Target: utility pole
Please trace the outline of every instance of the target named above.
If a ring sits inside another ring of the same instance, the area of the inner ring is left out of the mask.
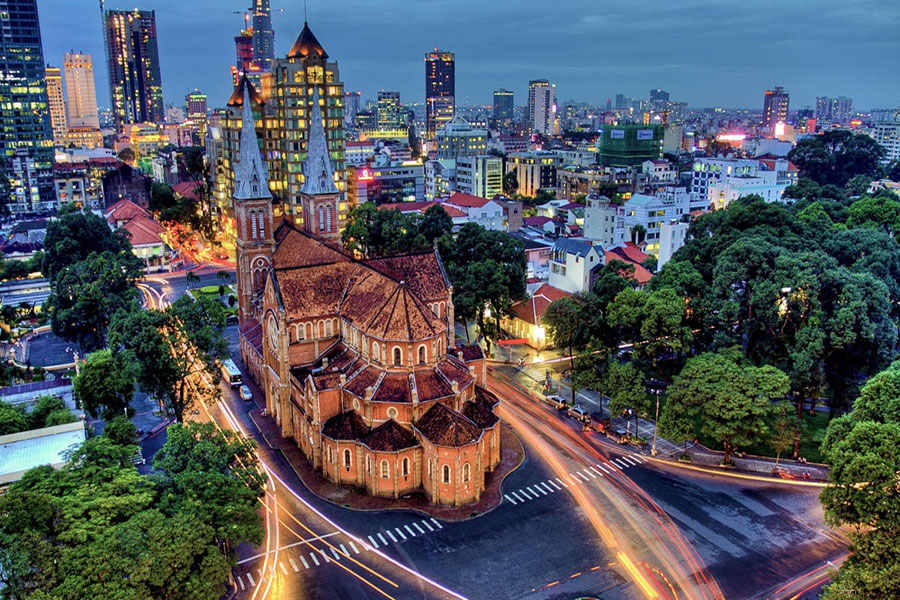
[[[654,434],[652,447],[651,452],[651,456],[657,456],[657,437],[658,429],[659,407],[659,401],[661,390],[657,388],[655,391],[656,397],[656,416],[654,424]]]

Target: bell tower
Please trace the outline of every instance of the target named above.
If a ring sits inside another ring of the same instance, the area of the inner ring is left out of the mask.
[[[244,75],[238,85],[244,90],[236,90],[236,96],[242,95],[242,124],[240,137],[239,162],[235,167],[233,200],[237,234],[236,248],[239,319],[241,323],[254,317],[253,303],[262,292],[272,260],[275,246],[273,226],[272,196],[268,187],[266,166],[262,162],[253,114],[252,85]],[[262,100],[257,103],[263,109]]]
[[[300,192],[300,200],[302,208],[304,230],[334,243],[340,243],[341,235],[341,227],[339,207],[340,193],[335,184],[333,166],[330,158],[327,140],[324,129],[318,86],[315,86],[313,94],[310,115],[310,125],[306,159],[303,165],[304,182]]]

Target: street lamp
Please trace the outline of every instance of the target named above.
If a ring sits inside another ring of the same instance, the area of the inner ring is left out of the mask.
[[[654,434],[652,447],[651,452],[651,456],[657,456],[657,439],[658,429],[659,407],[659,401],[660,395],[662,390],[658,388],[655,390],[656,398],[656,418],[654,424]]]

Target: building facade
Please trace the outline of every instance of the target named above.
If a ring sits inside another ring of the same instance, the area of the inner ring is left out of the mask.
[[[392,91],[380,90],[377,95],[377,126],[381,131],[407,129],[407,114],[402,108],[400,100],[400,93],[397,91]]]
[[[598,161],[602,166],[624,167],[639,166],[647,160],[657,160],[662,158],[663,127],[659,125],[629,124],[620,125],[605,125],[600,129],[597,141]]]
[[[512,122],[514,115],[514,92],[502,88],[493,92],[493,98],[492,117],[498,124],[506,124]]]
[[[625,208],[610,201],[607,197],[592,193],[586,197],[584,212],[584,237],[589,240],[597,242],[606,248],[611,247],[624,241],[625,235]]]
[[[503,161],[500,157],[488,155],[460,157],[456,161],[456,189],[460,192],[474,196],[490,199],[502,193]]]
[[[454,53],[436,50],[425,54],[425,116],[426,138],[433,139],[438,128],[452,119],[455,113],[455,57]]]
[[[420,201],[425,199],[425,176],[424,165],[420,163],[406,164],[402,163],[382,166],[348,168],[347,192],[346,197],[350,205],[359,206],[368,201],[373,202],[378,205],[383,204]]]
[[[240,324],[239,331],[242,360],[265,393],[266,414],[274,419],[283,436],[294,440],[314,469],[333,483],[357,487],[372,495],[394,498],[418,491],[435,503],[459,506],[480,500],[486,474],[500,463],[499,421],[494,412],[499,400],[481,387],[486,375],[484,357],[476,347],[449,351],[453,321],[452,288],[436,251],[361,261],[342,252],[334,219],[340,195],[334,181],[324,128],[313,113],[301,200],[305,216],[302,227],[288,217],[275,226],[265,167],[253,136],[255,129],[249,98],[245,102],[240,162],[235,177],[234,205],[238,231],[237,272]]]
[[[164,122],[164,108],[155,17],[155,12],[135,9],[131,11],[107,10],[104,14],[104,28],[111,104],[114,114],[116,130],[120,131],[128,124],[148,122],[159,123]]]
[[[51,208],[56,204],[53,171],[53,133],[49,112],[39,18],[36,0],[6,0],[0,4],[0,85],[0,158],[5,159],[12,195],[9,206],[13,213]]]
[[[206,129],[208,124],[207,103],[207,95],[196,89],[185,96],[185,114],[188,121],[190,121],[192,131],[198,140],[202,140],[206,135]]]
[[[549,151],[533,151],[529,152],[510,154],[505,160],[505,172],[515,172],[518,183],[518,194],[534,197],[540,189],[555,189],[557,185],[557,170],[563,161],[553,152]]]
[[[92,55],[80,53],[66,53],[64,59],[64,75],[66,94],[66,105],[69,128],[82,128],[99,131],[100,125],[98,112]]]
[[[52,134],[54,143],[58,145],[65,145],[68,130],[67,125],[65,101],[63,90],[62,75],[62,70],[58,67],[53,67],[48,65],[45,69],[45,78],[48,100],[48,107],[50,114]]]
[[[871,134],[875,141],[885,148],[886,152],[885,161],[888,162],[900,160],[900,122],[886,122],[873,124]]]
[[[486,153],[488,134],[487,130],[473,127],[464,119],[457,114],[434,135],[438,159],[453,159]]]
[[[770,133],[774,131],[777,123],[787,123],[789,108],[789,93],[780,86],[776,86],[771,90],[766,90],[764,94],[764,100],[762,126],[763,130]]]
[[[551,135],[555,133],[554,128],[556,112],[555,85],[551,85],[547,79],[530,80],[527,113],[528,122],[532,132],[544,135]]]

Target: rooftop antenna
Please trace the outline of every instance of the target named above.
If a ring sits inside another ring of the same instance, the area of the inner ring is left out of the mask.
[[[307,0],[304,0],[304,22],[306,23],[308,22],[307,15]]]

